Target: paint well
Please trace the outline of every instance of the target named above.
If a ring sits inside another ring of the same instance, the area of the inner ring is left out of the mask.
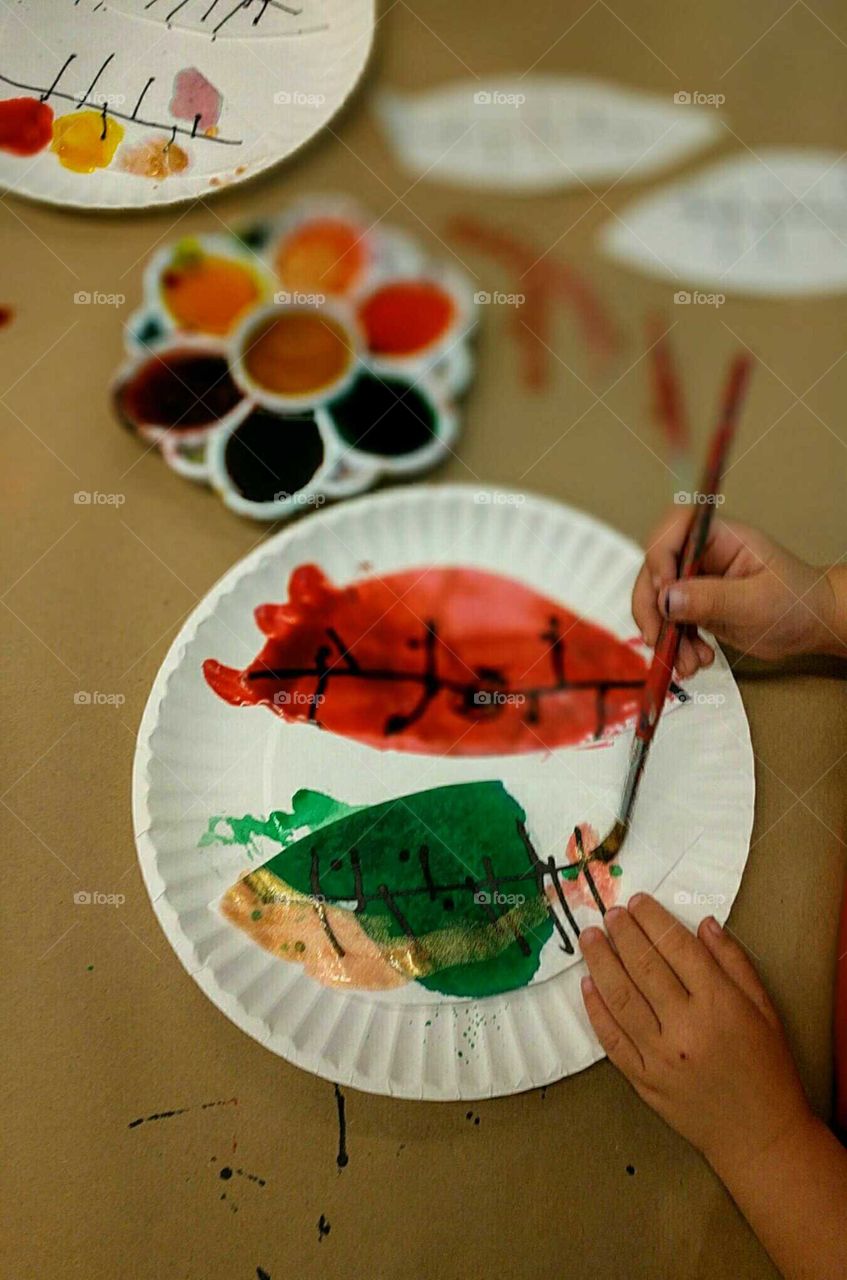
[[[160,285],[163,304],[181,329],[220,335],[229,333],[243,313],[261,299],[262,289],[259,279],[246,263],[214,254],[207,254],[196,242],[188,241],[180,245],[167,269],[163,271]]]
[[[456,316],[457,308],[452,296],[437,284],[421,280],[402,280],[386,284],[371,294],[359,308],[359,318],[366,336],[369,349],[376,355],[402,357],[420,354],[437,344],[447,333]]]
[[[119,415],[131,427],[142,430],[146,427],[163,427],[175,432],[193,430],[214,425],[230,413],[241,400],[241,394],[230,377],[227,363],[223,356],[186,347],[153,355],[138,367],[115,391],[115,402]]]
[[[414,453],[430,443],[437,430],[437,410],[423,391],[405,380],[381,378],[362,372],[346,393],[328,405],[328,411],[338,431],[345,443],[365,453],[395,458],[401,458]]]
[[[283,240],[277,252],[275,266],[280,279],[289,290],[322,295],[342,295],[351,291],[363,274],[368,259],[361,229],[340,219],[326,217],[311,220],[302,224]]]
[[[326,391],[346,375],[353,360],[353,344],[349,334],[338,320],[312,309],[292,309],[265,319],[249,330],[244,338],[242,360],[245,373],[256,387],[280,396],[305,397]]]
[[[301,491],[311,482],[324,459],[323,439],[312,417],[284,417],[258,407],[229,435],[224,452],[224,466],[231,482],[241,496],[256,503],[274,502]]]

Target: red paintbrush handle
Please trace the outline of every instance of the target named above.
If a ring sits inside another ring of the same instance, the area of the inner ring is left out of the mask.
[[[645,684],[636,729],[636,737],[648,744],[652,738],[667,696],[672,677],[681,635],[680,627],[670,623],[663,623],[654,651],[654,655]]]

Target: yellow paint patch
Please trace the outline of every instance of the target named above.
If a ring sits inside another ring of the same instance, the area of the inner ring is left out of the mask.
[[[100,168],[108,167],[124,135],[124,128],[108,115],[104,118],[102,113],[92,111],[70,112],[54,121],[52,148],[64,167],[77,173],[91,173]]]

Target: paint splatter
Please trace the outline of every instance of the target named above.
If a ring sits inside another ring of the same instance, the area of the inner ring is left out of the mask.
[[[548,892],[548,878],[558,885],[558,877],[569,865],[540,860],[527,830],[524,811],[498,781],[440,787],[358,810],[293,840],[255,872],[250,873],[225,894],[220,907],[224,915],[270,953],[302,965],[324,985],[384,990],[412,980],[439,993],[480,998],[526,985],[536,972],[542,949],[555,928],[564,949],[573,955],[577,926],[562,894]],[[481,1022],[472,1020],[464,1030],[469,1049],[474,1047]]]
[[[87,174],[109,166],[124,135],[124,128],[105,112],[83,111],[70,113],[56,120],[53,125],[52,150],[57,154],[62,166],[76,173]]]
[[[641,656],[608,632],[511,578],[473,568],[420,566],[336,588],[316,565],[301,565],[290,575],[288,603],[260,605],[254,616],[267,641],[254,662],[241,671],[209,658],[202,667],[209,686],[232,706],[264,706],[286,720],[302,722],[384,749],[459,756],[522,753],[587,742],[618,732],[636,714],[647,668]]]
[[[208,1102],[190,1107],[167,1110],[136,1119],[128,1124],[128,1128],[133,1129],[143,1124],[162,1120],[185,1114],[191,1111],[211,1109],[231,1105],[237,1106],[239,1099],[233,1098]]]
[[[122,149],[119,162],[121,168],[124,172],[156,180],[163,180],[170,176],[185,172],[189,165],[189,156],[185,150],[167,138],[153,137],[140,142],[131,147]]]
[[[345,1168],[349,1162],[349,1158],[346,1147],[346,1101],[337,1083],[334,1086],[337,1109],[339,1131],[338,1150],[336,1161],[339,1170]]]
[[[271,1280],[270,1275],[262,1268],[257,1266],[256,1271],[256,1280]]]
[[[37,98],[23,97],[0,101],[0,148],[19,156],[27,156],[36,154],[50,144],[53,136],[53,111],[49,105]]]
[[[196,68],[184,68],[177,72],[174,78],[173,92],[169,110],[175,118],[190,121],[194,132],[208,133],[216,127],[220,118],[223,102],[223,98],[219,90]]]
[[[8,326],[13,319],[14,313],[11,307],[4,306],[0,306],[0,328]]]
[[[318,1239],[320,1244],[323,1241],[324,1237],[329,1235],[331,1230],[331,1225],[327,1220],[323,1214],[321,1214],[318,1223]]]

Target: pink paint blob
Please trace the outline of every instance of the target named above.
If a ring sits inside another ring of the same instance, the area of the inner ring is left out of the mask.
[[[222,110],[223,98],[219,90],[196,68],[184,68],[175,74],[173,92],[169,110],[175,118],[189,121],[193,127],[195,120],[197,131],[204,133],[216,127]]]

